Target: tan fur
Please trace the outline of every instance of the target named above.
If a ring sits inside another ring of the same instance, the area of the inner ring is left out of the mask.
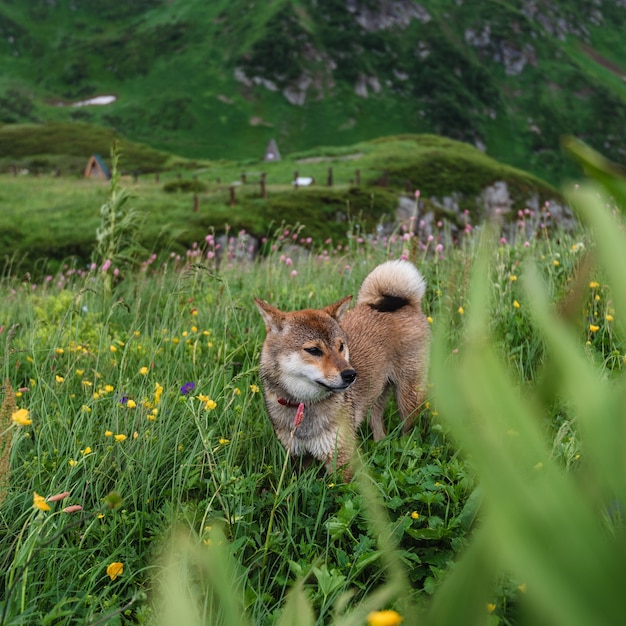
[[[256,298],[255,302],[265,322],[267,334],[263,345],[260,369],[266,404],[276,434],[289,453],[295,456],[309,454],[323,462],[330,473],[336,467],[342,468],[346,479],[350,478],[349,462],[356,446],[356,429],[370,411],[370,426],[376,441],[385,436],[383,413],[390,390],[394,389],[405,432],[410,428],[424,398],[429,354],[430,328],[421,306],[426,284],[417,269],[407,261],[390,261],[377,266],[363,281],[354,309],[347,311],[352,296],[347,296],[324,309],[283,312]],[[299,425],[293,426],[299,402],[304,404],[304,418]]]

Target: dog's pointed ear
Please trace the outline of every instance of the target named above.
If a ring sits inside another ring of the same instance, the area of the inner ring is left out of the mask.
[[[264,320],[267,332],[273,331],[277,332],[281,331],[284,318],[284,313],[262,300],[255,298],[254,301],[260,313]]]
[[[327,313],[337,321],[340,321],[341,319],[348,310],[350,303],[352,299],[352,295],[348,295],[336,302],[324,308],[323,311]]]

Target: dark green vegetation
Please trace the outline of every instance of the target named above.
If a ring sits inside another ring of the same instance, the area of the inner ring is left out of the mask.
[[[84,170],[89,156],[94,153],[107,157],[116,142],[120,151],[124,153],[126,170],[136,172],[154,172],[173,167],[179,162],[185,162],[189,167],[189,162],[175,157],[146,145],[128,141],[121,137],[113,130],[85,123],[57,122],[45,124],[25,124],[5,125],[0,127],[0,154],[4,156],[0,161],[0,167],[3,171],[26,168],[36,171],[50,172],[57,169],[62,174],[81,174]]]
[[[269,139],[275,137],[283,154],[322,145],[349,145],[386,134],[430,132],[485,146],[489,155],[556,183],[576,171],[560,156],[559,137],[565,133],[576,135],[618,162],[623,160],[626,141],[625,29],[626,5],[565,0],[511,3],[484,0],[401,2],[283,0],[252,4],[246,0],[184,1],[146,0],[113,5],[77,0],[23,2],[11,0],[0,6],[0,123],[82,121],[111,128],[132,140],[193,159],[259,159]],[[58,106],[107,93],[118,97],[112,105],[82,107]],[[3,143],[0,160],[20,157]]]
[[[373,232],[377,224],[393,222],[399,195],[420,188],[425,210],[431,206],[430,197],[457,194],[475,224],[481,220],[476,199],[482,189],[496,181],[506,181],[519,210],[532,192],[542,201],[558,198],[560,194],[545,182],[529,174],[493,160],[469,145],[432,135],[385,137],[347,147],[312,150],[291,155],[278,163],[248,162],[207,162],[199,169],[189,169],[195,164],[180,160],[163,164],[170,169],[157,179],[154,174],[131,177],[121,182],[135,196],[128,201],[143,220],[138,242],[146,252],[183,251],[194,242],[202,242],[209,231],[218,234],[243,230],[258,238],[272,234],[281,223],[304,225],[303,236],[322,241],[329,237],[341,242],[355,223],[364,232]],[[41,175],[4,175],[0,201],[0,256],[11,259],[17,268],[32,271],[43,258],[51,259],[54,267],[62,260],[74,256],[81,267],[91,259],[101,208],[108,192],[108,183],[69,176],[52,176],[51,163],[65,167],[64,157],[53,156],[40,159]],[[149,172],[158,152],[121,143],[121,171]],[[295,172],[315,179],[315,184],[295,190],[291,183]],[[266,198],[262,198],[261,175],[266,174]],[[26,144],[29,133],[13,135]],[[332,168],[332,186],[328,186],[329,168]],[[231,186],[235,197],[235,206],[231,206]],[[130,158],[133,167],[125,166]],[[95,133],[94,142],[102,133]]]

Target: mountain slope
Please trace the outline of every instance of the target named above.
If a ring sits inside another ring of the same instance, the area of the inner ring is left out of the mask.
[[[5,0],[0,6],[0,120],[4,122],[62,120],[86,121],[114,128],[130,139],[193,158],[257,158],[273,136],[284,153],[320,145],[343,145],[393,133],[432,132],[473,143],[492,156],[557,182],[572,171],[560,153],[559,137],[571,132],[617,161],[623,163],[626,140],[626,42],[621,35],[626,24],[625,0],[494,1],[474,0],[382,0],[278,0],[260,3],[238,0],[187,0],[175,3],[164,0],[142,0],[112,5],[84,0],[42,0],[27,3]],[[105,106],[58,106],[102,94],[115,94],[115,102]]]

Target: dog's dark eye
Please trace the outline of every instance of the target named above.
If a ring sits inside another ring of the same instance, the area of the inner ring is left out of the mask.
[[[314,356],[322,356],[323,354],[322,350],[317,347],[311,347],[307,348],[304,348],[305,351]]]
[[[344,350],[344,344],[342,343],[340,343],[339,348],[339,352],[343,352]]]

